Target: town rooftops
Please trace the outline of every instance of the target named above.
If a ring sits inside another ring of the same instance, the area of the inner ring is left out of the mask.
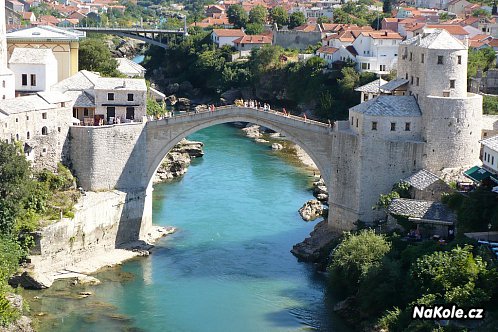
[[[9,60],[9,64],[41,64],[58,63],[51,49],[39,48],[24,48],[16,47],[13,51],[11,56]]]
[[[380,86],[388,82],[386,81],[381,78],[380,78],[376,80],[375,80],[357,88],[355,88],[355,91],[370,93],[377,93],[381,92],[379,90]]]
[[[443,29],[450,33],[452,35],[461,35],[465,36],[469,35],[469,31],[468,33],[461,25],[445,25],[439,24],[441,25],[427,25],[426,27],[430,29]]]
[[[498,134],[497,136],[493,136],[489,138],[480,141],[480,142],[482,145],[487,147],[495,151],[498,151]]]
[[[333,54],[339,50],[338,48],[326,46],[321,46],[317,51],[317,53],[332,54]]]
[[[213,29],[213,33],[217,35],[219,37],[241,37],[245,36],[245,32],[240,29]]]
[[[417,102],[414,96],[378,96],[378,97],[362,103],[350,109],[350,110],[370,116],[392,116],[415,117],[421,116],[421,112]]]
[[[265,35],[245,35],[233,41],[234,44],[271,44],[273,40],[269,37]]]
[[[63,93],[67,91],[79,91],[93,88],[95,84],[94,82],[101,76],[97,73],[84,70],[82,70],[77,73],[59,82],[51,87],[51,91],[59,91]]]
[[[433,49],[458,50],[463,50],[467,49],[461,42],[444,29],[436,29],[433,31],[425,32],[414,37],[401,42],[401,45],[416,45],[422,48]]]
[[[37,94],[42,98],[48,103],[52,104],[68,102],[72,100],[70,97],[62,93],[58,92],[48,92],[44,91],[46,92],[38,92]]]
[[[436,182],[441,179],[434,174],[427,170],[423,169],[419,171],[410,176],[402,181],[409,184],[413,187],[420,190],[424,190],[425,189],[435,182]]]
[[[370,37],[374,39],[397,39],[402,40],[403,38],[399,33],[388,30],[380,30],[378,31],[367,31],[360,33],[364,36]]]
[[[86,36],[84,32],[66,30],[51,26],[37,26],[9,32],[5,35],[8,41],[38,41],[42,40],[59,41],[78,41]]]
[[[434,223],[438,223],[444,225],[452,225],[456,220],[456,214],[443,204],[438,202],[417,200],[409,199],[399,198],[397,199],[393,199],[388,208],[388,212],[393,215],[403,216],[412,219]]]

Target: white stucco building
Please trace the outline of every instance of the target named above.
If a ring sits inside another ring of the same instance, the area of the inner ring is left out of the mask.
[[[363,32],[356,38],[352,44],[358,54],[356,57],[357,67],[359,71],[368,71],[378,73],[389,73],[391,70],[396,69],[396,65],[398,57],[398,47],[403,38],[397,32],[378,30],[380,31],[373,31]]]
[[[240,29],[213,29],[213,31],[211,35],[211,39],[213,43],[217,45],[219,47],[221,47],[225,45],[233,46],[233,42],[239,38],[244,37],[245,35],[244,31]]]
[[[483,166],[483,168],[493,173],[494,174],[498,174],[498,136],[494,136],[487,139],[481,141],[482,151],[481,155]]]
[[[15,48],[9,60],[9,66],[15,76],[15,87],[16,93],[21,94],[44,91],[49,90],[51,86],[57,83],[58,71],[57,61],[51,49],[23,48]]]

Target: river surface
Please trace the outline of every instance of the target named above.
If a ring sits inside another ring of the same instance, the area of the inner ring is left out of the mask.
[[[102,285],[83,288],[70,286],[68,281],[58,281],[51,289],[36,293],[40,298],[32,301],[32,311],[45,313],[40,322],[40,331],[107,331],[193,332],[330,331],[348,331],[330,311],[334,298],[326,289],[324,276],[314,271],[311,265],[299,262],[289,251],[293,244],[305,239],[316,223],[304,223],[296,211],[307,200],[312,198],[310,187],[313,175],[284,161],[273,153],[267,145],[257,144],[241,135],[240,130],[226,125],[219,125],[198,132],[189,138],[205,142],[205,156],[195,160],[183,178],[155,186],[154,195],[153,220],[155,224],[177,226],[178,232],[159,241],[152,255],[146,258],[138,258],[117,267],[99,273],[95,276],[103,281]],[[93,295],[79,300],[77,295],[82,290],[91,291]]]

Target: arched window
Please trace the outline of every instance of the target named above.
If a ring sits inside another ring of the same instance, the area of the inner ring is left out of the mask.
[[[27,135],[27,139],[30,139],[30,133],[28,130],[26,137]]]
[[[48,135],[48,130],[46,126],[42,127],[42,135]]]
[[[19,139],[19,134],[16,134],[16,141],[20,140]]]

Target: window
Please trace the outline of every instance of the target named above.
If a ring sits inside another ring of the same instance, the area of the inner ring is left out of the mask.
[[[351,117],[351,125],[355,124],[354,123],[354,117]]]
[[[413,76],[411,76],[410,80],[410,84],[414,84],[413,83],[414,79],[413,81]]]
[[[460,55],[458,56],[457,57],[457,64],[461,64],[462,57]]]
[[[373,121],[375,122],[372,122],[372,127],[371,127],[373,131],[376,131],[377,129],[377,122]]]
[[[443,56],[438,56],[437,59],[437,64],[443,64]]]
[[[43,113],[42,114],[42,119],[47,119],[47,113],[45,112]]]
[[[107,122],[110,123],[112,117],[112,120],[115,120],[115,107],[107,107]]]
[[[409,61],[412,61],[413,57],[413,53],[411,51],[410,54]]]
[[[410,131],[411,122],[410,124],[410,122],[406,122],[405,125],[405,131]]]
[[[132,94],[128,94],[127,97],[128,102],[129,101],[133,101],[134,99],[134,95]]]
[[[396,129],[396,123],[392,122],[391,123],[391,131],[395,131]]]
[[[359,120],[357,117],[356,122],[356,126],[358,129]]]
[[[405,79],[408,79],[408,73],[405,74]]]
[[[26,120],[29,120],[29,116],[27,114],[26,116]]]
[[[58,127],[58,132],[61,133],[61,127]]]
[[[450,96],[450,92],[448,91],[443,91],[443,97],[449,97]]]
[[[368,95],[366,92],[363,97],[363,101],[367,101],[368,99]]]
[[[28,131],[26,136],[28,140],[29,138],[30,140],[30,132]]]
[[[380,66],[380,71],[386,71],[386,65],[380,65],[379,68]]]
[[[366,70],[370,69],[370,63],[361,63],[361,68],[362,70]]]
[[[65,107],[65,102],[61,102],[61,107]]]
[[[48,130],[46,126],[42,127],[42,135],[48,135]]]
[[[416,86],[419,86],[419,77],[416,77]]]
[[[425,54],[422,53],[421,56],[421,63],[424,63],[425,58]]]
[[[28,78],[27,80],[27,74],[22,74],[22,86],[27,86],[28,83],[27,82]]]
[[[16,141],[20,140],[19,139],[19,134],[16,134]]]
[[[110,100],[114,100],[114,93],[108,93],[108,98],[106,99]]]
[[[491,159],[491,164],[494,165],[494,156],[492,156]]]
[[[6,82],[4,79],[2,82],[2,88],[5,88],[6,86]]]
[[[19,119],[17,117],[15,122],[19,122]]]
[[[84,108],[84,117],[88,117],[89,113],[89,112],[88,108]]]
[[[36,86],[36,76],[35,74],[31,74],[30,77],[31,86]]]
[[[450,88],[455,88],[455,80],[450,80]]]

